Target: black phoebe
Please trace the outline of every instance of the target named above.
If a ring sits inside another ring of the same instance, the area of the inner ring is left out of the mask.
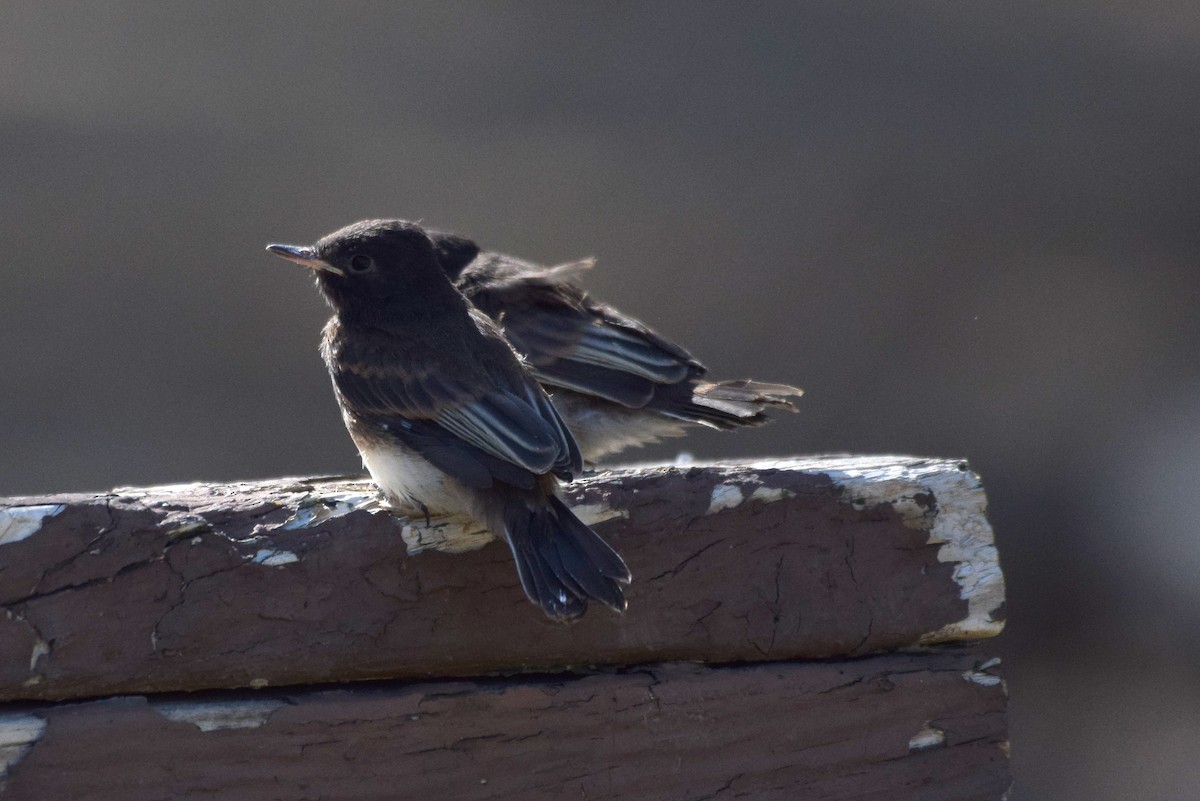
[[[554,403],[574,435],[586,461],[591,462],[629,447],[684,434],[689,426],[704,426],[724,430],[761,425],[767,421],[766,408],[796,410],[793,402],[803,391],[792,386],[746,381],[709,382],[702,379],[707,369],[684,349],[658,335],[642,323],[592,298],[577,285],[581,274],[595,263],[590,259],[550,268],[499,253],[482,251],[473,241],[446,232],[429,232],[445,272],[471,302],[500,325],[512,346],[524,356],[537,379],[552,390]]]
[[[318,287],[336,312],[325,327],[321,349],[347,427],[375,483],[394,501],[430,511],[466,515],[509,543],[525,595],[555,621],[581,617],[591,599],[623,612],[626,605],[621,586],[630,583],[630,572],[618,554],[571,512],[557,496],[558,479],[568,480],[582,468],[579,449],[548,397],[490,319],[472,307],[441,270],[432,241],[418,225],[400,220],[369,220],[336,231],[309,247],[270,245],[268,251],[315,270]]]

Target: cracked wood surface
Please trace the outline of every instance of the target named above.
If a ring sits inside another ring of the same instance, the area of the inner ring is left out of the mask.
[[[42,725],[8,774],[3,801],[194,798],[279,799],[564,799],[779,799],[977,801],[1000,799],[1009,785],[1003,684],[979,665],[975,649],[956,648],[933,654],[879,656],[838,663],[767,663],[739,666],[659,665],[580,676],[522,676],[491,680],[353,685],[341,689],[215,693],[169,698],[131,696],[79,703],[32,706],[22,713]]]
[[[192,485],[0,500],[0,700],[77,698],[132,693],[301,684],[402,677],[439,677],[684,660],[724,663],[856,656],[914,645],[992,636],[1002,627],[1003,586],[978,477],[957,462],[894,457],[830,457],[705,467],[642,467],[600,473],[577,482],[566,491],[575,508],[625,556],[634,576],[624,617],[597,608],[572,627],[551,624],[522,596],[507,548],[497,543],[464,553],[488,540],[447,520],[404,519],[380,507],[367,482],[311,479]]]

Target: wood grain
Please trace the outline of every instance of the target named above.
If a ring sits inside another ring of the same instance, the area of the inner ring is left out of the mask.
[[[130,801],[189,798],[256,799],[592,799],[826,799],[954,801],[999,800],[1008,786],[1003,687],[997,677],[975,670],[979,655],[968,648],[943,653],[873,657],[840,663],[760,664],[739,666],[657,665],[577,676],[521,676],[490,680],[354,685],[339,689],[145,698],[139,696],[35,707],[24,713],[45,722],[44,730],[10,771],[3,801],[120,799]]]
[[[486,541],[448,521],[407,520],[379,508],[365,482],[288,480],[220,485],[202,484],[1,501],[0,520],[16,521],[0,553],[0,699],[57,699],[214,688],[256,687],[404,677],[440,677],[684,660],[720,663],[860,656],[916,644],[992,636],[1002,626],[1003,588],[978,478],[958,462],[862,457],[682,468],[639,468],[600,474],[571,486],[571,501],[623,555],[635,574],[624,617],[596,609],[572,627],[551,624],[522,597],[507,549],[498,543],[465,553],[405,552],[433,546],[456,550]]]

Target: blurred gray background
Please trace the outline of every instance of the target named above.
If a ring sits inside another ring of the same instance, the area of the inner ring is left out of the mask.
[[[1200,544],[1196,498],[1200,456],[1200,332],[1194,312],[1200,287],[1200,7],[1193,2],[927,3],[384,4],[142,3],[93,5],[11,1],[0,6],[0,495],[358,470],[315,349],[326,310],[307,276],[262,252],[267,241],[307,241],[363,216],[405,216],[473,236],[489,247],[548,262],[599,256],[589,288],[691,348],[719,376],[795,382],[808,390],[801,415],[740,435],[703,434],[635,457],[672,458],[681,446],[700,458],[844,451],[967,457],[984,477],[1010,588],[1009,630],[997,644],[1010,685],[1015,799],[1200,799]]]

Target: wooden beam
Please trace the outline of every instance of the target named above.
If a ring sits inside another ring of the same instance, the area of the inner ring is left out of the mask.
[[[958,648],[937,654],[879,656],[840,663],[758,664],[739,666],[661,665],[584,674],[407,684],[391,682],[317,690],[249,692],[166,697],[129,696],[90,702],[29,707],[0,718],[0,740],[10,731],[20,736],[2,793],[4,801],[119,798],[125,801],[196,798],[277,799],[546,799],[825,799],[950,801],[1000,799],[1008,785],[1003,685],[979,665],[976,651]]]
[[[1003,585],[978,477],[959,462],[892,457],[826,457],[710,467],[645,467],[601,473],[571,485],[571,502],[626,557],[634,576],[624,617],[597,610],[572,627],[550,624],[523,598],[506,548],[498,544],[458,554],[489,539],[449,521],[398,516],[382,508],[365,482],[307,479],[178,486],[0,500],[0,700],[73,698],[213,688],[257,687],[404,677],[446,677],[591,665],[632,665],[676,660],[720,663],[850,657],[916,645],[993,636],[1003,625]]]

